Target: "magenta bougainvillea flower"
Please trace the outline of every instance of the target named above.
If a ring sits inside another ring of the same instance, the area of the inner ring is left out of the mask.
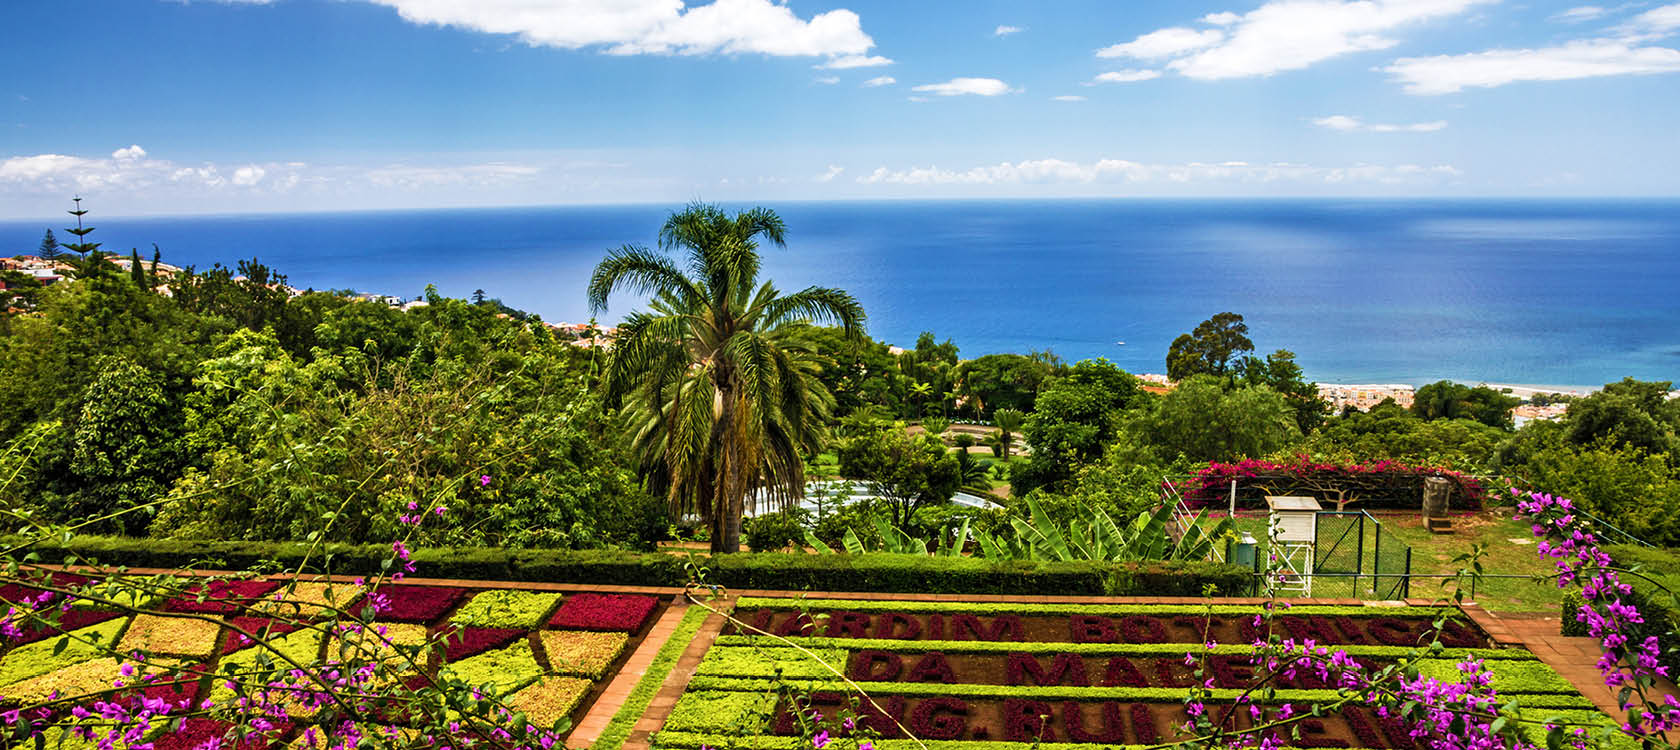
[[[279,586],[278,582],[263,580],[242,580],[234,581],[219,580],[208,583],[204,601],[198,601],[197,596],[206,589],[206,585],[196,585],[187,589],[185,596],[171,600],[165,605],[166,611],[188,613],[230,613],[252,605]]]
[[[550,627],[585,630],[637,632],[657,606],[658,600],[653,596],[582,593],[567,598],[549,621]]]

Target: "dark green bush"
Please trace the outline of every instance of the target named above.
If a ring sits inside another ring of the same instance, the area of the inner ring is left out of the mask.
[[[742,532],[748,547],[754,552],[781,551],[791,545],[803,547],[805,530],[809,524],[810,513],[801,508],[794,508],[784,512],[768,513],[744,520]]]
[[[1222,597],[1248,594],[1253,574],[1238,567],[1206,562],[1131,563],[996,561],[966,557],[936,557],[872,553],[860,556],[746,553],[706,558],[710,582],[734,589],[937,593],[1201,596],[1204,585],[1213,583]],[[96,560],[102,565],[154,568],[248,569],[270,561],[295,570],[309,553],[307,572],[359,575],[377,574],[392,551],[385,545],[325,545],[311,552],[307,544],[163,540],[89,536],[31,546],[39,561],[53,564],[74,556],[78,561]],[[419,577],[680,587],[685,581],[684,558],[670,554],[599,550],[509,550],[490,548],[426,548],[413,554]],[[22,541],[14,537],[0,541],[14,545]]]

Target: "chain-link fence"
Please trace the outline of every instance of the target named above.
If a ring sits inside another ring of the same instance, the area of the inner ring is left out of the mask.
[[[1402,599],[1410,596],[1412,552],[1409,547],[1371,515],[1363,511],[1324,511],[1317,514],[1315,540],[1313,546],[1312,595],[1316,597],[1338,597],[1368,599]]]

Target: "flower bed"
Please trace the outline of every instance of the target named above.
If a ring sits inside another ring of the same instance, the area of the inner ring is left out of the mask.
[[[216,652],[222,625],[215,621],[147,614],[142,614],[135,617],[117,646],[121,652],[140,651],[165,655],[207,658]]]
[[[487,689],[545,728],[565,718],[576,720],[660,606],[656,597],[582,593],[568,597],[553,592],[386,584],[357,602],[358,585],[317,579],[284,586],[274,581],[175,580],[170,589],[187,592],[173,597],[130,597],[143,611],[126,613],[86,606],[50,610],[60,623],[54,628],[14,627],[0,642],[0,708],[24,707],[53,695],[88,695],[90,710],[96,693],[109,692],[115,682],[132,682],[133,660],[116,658],[110,650],[141,652],[158,664],[192,664],[190,678],[155,682],[113,701],[139,703],[138,695],[176,707],[192,700],[227,706],[236,696],[225,675],[252,673],[267,664],[335,665],[351,659],[382,664],[367,684],[388,686],[393,680],[417,689],[437,676],[456,677]],[[331,714],[301,698],[279,698],[290,718],[266,738],[222,743],[223,749],[304,746],[304,734]],[[228,733],[229,724],[196,716],[154,728],[147,737],[163,750],[195,749]],[[411,723],[394,703],[376,699],[368,732],[413,731],[381,725]],[[342,620],[330,634],[321,618],[333,608],[352,618],[371,612],[375,621],[364,631]],[[40,589],[14,583],[4,590],[19,604],[35,607]],[[97,742],[64,735],[64,748],[96,750]],[[39,720],[67,716],[74,704],[58,703]],[[396,650],[431,642],[441,647],[407,655]],[[121,587],[97,587],[88,594],[108,598]],[[59,574],[56,583],[75,585],[83,579]],[[580,628],[553,629],[550,623],[579,622]],[[85,643],[89,639],[107,645],[103,650]],[[578,600],[562,613],[561,603]]]
[[[562,598],[561,594],[555,593],[508,590],[492,590],[479,593],[464,605],[450,618],[450,622],[457,625],[474,627],[535,629],[541,626],[545,618]]]
[[[625,647],[628,636],[620,632],[561,631],[543,631],[540,636],[550,671],[565,675],[582,676],[597,680],[605,673]]]
[[[587,679],[567,676],[546,676],[510,697],[509,704],[514,710],[526,713],[528,719],[536,725],[544,727],[551,726],[560,719],[569,717],[587,695],[594,683]]]
[[[657,607],[659,602],[655,597],[640,595],[622,595],[583,593],[570,597],[564,601],[547,624],[552,628],[579,630],[637,632]]]
[[[439,619],[466,596],[467,590],[462,588],[407,585],[387,585],[379,588],[369,597],[375,604],[377,621],[428,624]]]
[[[879,750],[898,749],[902,724],[922,740],[942,742],[946,750],[1057,744],[1096,746],[1143,745],[1172,741],[1189,717],[1184,700],[1190,688],[1205,687],[1207,709],[1230,707],[1253,681],[1254,605],[1176,606],[742,598],[736,616],[813,652],[866,690],[874,700],[855,708],[857,724],[880,735]],[[812,699],[811,709],[833,717],[846,710],[848,684],[781,642],[742,630],[721,635],[705,656],[655,741],[655,747],[683,749],[704,747],[795,750],[801,731],[786,706],[775,705],[778,684]],[[1294,606],[1272,619],[1279,637],[1340,645],[1352,663],[1378,668],[1412,658],[1420,638],[1445,611],[1431,607],[1329,606]],[[1462,618],[1440,634],[1445,647],[1415,664],[1421,674],[1451,682],[1462,678],[1460,662],[1485,662],[1498,689],[1535,713],[1592,712],[1593,704],[1526,650],[1489,648],[1487,635]],[[1301,723],[1302,736],[1283,743],[1295,747],[1415,748],[1407,726],[1357,702]],[[1281,676],[1253,699],[1269,705],[1304,705],[1338,698],[1337,686],[1312,674]],[[1187,663],[1185,654],[1208,652],[1206,641],[1216,641],[1205,661]],[[1233,726],[1249,726],[1246,711],[1240,711]]]
[[[278,587],[278,582],[263,580],[215,580],[207,584],[190,587],[184,596],[169,600],[164,606],[169,612],[229,614],[247,608]]]
[[[453,630],[445,638],[445,650],[443,661],[452,662],[467,658],[494,649],[501,648],[526,635],[526,630],[515,628],[459,628]]]

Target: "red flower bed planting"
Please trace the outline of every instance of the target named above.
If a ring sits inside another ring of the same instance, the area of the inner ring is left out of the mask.
[[[0,601],[9,602],[17,602],[24,598],[37,596],[41,593],[41,589],[18,583],[13,583],[0,586]],[[86,583],[89,579],[77,574],[59,571],[52,571],[44,578],[42,582],[61,587],[66,587]]]
[[[196,750],[212,740],[222,740],[231,727],[228,723],[200,717],[186,719],[178,730],[161,733],[153,743],[154,750]],[[220,742],[214,746],[230,750],[259,750],[269,745],[267,740],[243,740],[238,742]]]
[[[657,607],[659,601],[653,596],[582,593],[571,596],[564,601],[549,621],[549,627],[583,630],[637,632]]]
[[[58,627],[46,627],[37,622],[23,628],[21,633],[18,637],[5,640],[9,646],[19,646],[52,637],[62,633],[97,624],[119,616],[123,613],[108,611],[98,611],[83,609],[74,609],[60,614]]]
[[[446,636],[444,661],[450,662],[462,659],[510,644],[528,632],[522,629],[484,628],[469,628],[458,629]]]
[[[382,596],[384,603],[376,616],[376,620],[392,622],[428,624],[436,620],[462,600],[468,592],[462,588],[407,585],[387,585],[379,588],[375,594],[376,600]]]
[[[171,600],[164,605],[167,611],[189,613],[208,613],[225,614],[243,610],[259,602],[262,597],[278,587],[278,582],[261,580],[242,580],[234,581],[218,580],[210,582],[203,601],[198,601],[197,596],[206,589],[204,585],[193,586],[187,590],[187,596]]]

